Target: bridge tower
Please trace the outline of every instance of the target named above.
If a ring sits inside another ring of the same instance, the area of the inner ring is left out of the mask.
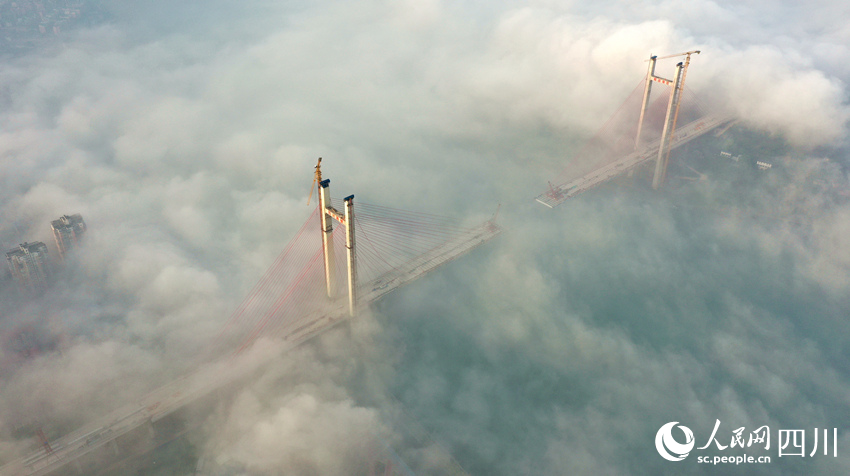
[[[320,167],[320,163],[316,167],[316,180],[319,185],[318,189],[324,265],[327,294],[329,298],[336,298],[337,288],[335,266],[335,259],[332,236],[333,230],[333,221],[335,220],[345,227],[347,256],[348,299],[349,303],[349,315],[353,317],[356,315],[356,306],[357,302],[356,289],[357,278],[356,267],[355,231],[354,224],[355,220],[353,203],[354,195],[350,195],[344,199],[344,212],[340,212],[332,206],[329,190],[330,179],[322,180]]]
[[[667,153],[669,148],[669,143],[675,126],[674,119],[674,111],[678,110],[678,106],[680,98],[680,85],[682,77],[683,67],[683,63],[681,62],[676,65],[675,78],[672,85],[670,96],[664,122],[654,174],[652,186],[655,190],[659,189],[666,179],[666,173],[669,156]]]
[[[670,94],[657,157],[652,186],[656,190],[664,184],[669,159],[671,140],[675,131],[682,91],[684,86],[684,81],[692,54],[700,54],[698,50],[662,57],[650,56],[644,92],[635,141],[635,150],[639,151],[641,147],[641,135],[644,121],[650,98],[652,82],[657,82],[671,86]],[[656,60],[686,55],[685,63],[680,62],[676,66],[675,78],[670,80],[655,75]]]

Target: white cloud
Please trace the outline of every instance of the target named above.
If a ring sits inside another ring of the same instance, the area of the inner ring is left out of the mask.
[[[376,358],[429,428],[442,432],[481,473],[517,472],[540,456],[544,470],[630,472],[609,456],[640,444],[672,408],[695,420],[789,421],[788,401],[808,405],[803,423],[812,423],[818,411],[834,417],[846,385],[834,336],[821,329],[832,308],[814,310],[812,329],[742,290],[757,278],[790,296],[816,285],[838,303],[850,284],[846,205],[817,203],[782,209],[813,216],[805,233],[790,226],[753,226],[746,215],[719,215],[702,224],[684,220],[679,210],[643,195],[589,195],[545,216],[527,201],[537,190],[523,188],[559,171],[574,142],[595,132],[645,75],[645,57],[697,48],[687,82],[714,107],[736,113],[749,125],[808,148],[833,144],[846,136],[848,63],[843,3],[825,3],[815,9],[759,2],[629,3],[498,2],[491,5],[362,1],[280,6],[276,2],[206,7],[198,26],[175,26],[155,12],[161,5],[137,7],[128,18],[69,38],[59,53],[8,58],[0,66],[3,81],[0,144],[0,238],[50,241],[48,221],[64,213],[81,212],[89,224],[87,243],[79,252],[79,277],[62,282],[52,297],[13,313],[12,320],[33,321],[57,313],[67,320],[72,345],[67,355],[47,354],[18,369],[0,395],[0,404],[24,418],[38,409],[17,410],[21,398],[56,380],[56,391],[39,393],[44,415],[70,425],[87,420],[100,407],[143,392],[158,379],[158,370],[174,371],[214,332],[307,217],[306,196],[315,159],[322,155],[335,191],[394,207],[465,216],[483,215],[505,200],[503,218],[518,229],[489,252],[468,257],[477,272],[458,271],[416,284],[441,293],[418,300],[413,285],[385,311],[409,330],[414,315],[425,329],[420,341],[402,341],[411,349],[378,349]],[[343,475],[364,429],[381,428],[381,418],[346,389],[361,354],[342,345],[350,336],[333,335],[317,344],[318,353],[299,360],[317,373],[302,386],[280,383],[247,390],[219,415],[223,439],[209,438],[231,461],[262,474],[280,466]],[[700,183],[696,195],[712,204],[741,191]],[[816,353],[791,330],[760,332],[777,322],[804,327],[806,338],[826,348]],[[527,432],[528,444],[516,446],[500,424]],[[782,365],[768,363],[777,348],[790,350]],[[178,19],[197,5],[190,2],[169,11]],[[766,179],[751,195],[776,195]],[[645,461],[652,472],[652,453],[624,461]],[[610,427],[623,431],[619,439],[605,440]],[[809,384],[825,396],[796,391]],[[563,458],[564,448],[577,448],[575,459]],[[4,448],[18,446],[5,434]],[[798,294],[796,306],[811,303]]]

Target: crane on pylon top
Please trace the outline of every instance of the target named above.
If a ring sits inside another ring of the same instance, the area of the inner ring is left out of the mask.
[[[315,167],[314,177],[308,197],[307,205],[309,206],[313,194],[313,190],[317,187],[315,186],[322,181],[321,168],[322,157],[319,157],[317,164]]]

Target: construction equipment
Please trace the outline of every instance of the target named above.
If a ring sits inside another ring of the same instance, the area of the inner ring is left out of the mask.
[[[320,156],[318,159],[317,165],[315,166],[314,179],[311,185],[311,188],[308,196],[308,200],[307,205],[309,206],[313,194],[313,190],[317,187],[315,186],[322,181],[321,169],[321,165],[322,159]]]

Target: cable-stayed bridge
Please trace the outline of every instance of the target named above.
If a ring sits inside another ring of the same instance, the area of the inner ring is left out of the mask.
[[[207,353],[210,357],[193,372],[154,391],[134,403],[126,405],[63,437],[48,442],[40,432],[42,447],[25,457],[0,468],[0,475],[45,476],[62,470],[64,474],[82,474],[78,459],[106,446],[118,455],[117,439],[146,425],[153,436],[155,423],[191,403],[252,373],[289,349],[348,319],[386,294],[457,258],[497,236],[502,231],[494,219],[472,226],[444,217],[355,202],[353,195],[341,200],[331,200],[329,193],[329,180],[322,180],[317,166],[320,203],[295,236],[234,312],[210,345]],[[344,293],[338,283],[346,283]]]
[[[536,197],[537,202],[552,208],[577,195],[622,174],[631,173],[641,165],[656,161],[652,184],[656,190],[664,183],[671,151],[733,120],[732,117],[712,114],[706,106],[683,87],[691,54],[698,54],[699,50],[666,57],[687,56],[687,61],[677,64],[674,79],[667,79],[655,75],[656,60],[665,58],[650,57],[648,73],[604,125],[572,158],[570,167],[549,183],[548,189]],[[653,86],[666,88],[666,93],[652,100],[651,95]]]
[[[346,320],[386,294],[494,238],[502,231],[493,219],[471,227],[443,217],[354,202],[353,195],[341,200],[331,200],[328,180],[322,180],[318,165],[316,181],[319,185],[319,206],[213,339],[206,357],[197,370],[63,437],[49,441],[40,433],[42,449],[0,468],[0,476],[13,475],[43,476],[62,470],[71,473],[81,457],[109,445],[118,454],[117,439],[146,425],[153,434],[154,424],[191,403],[259,369],[289,349]],[[551,208],[616,176],[633,171],[640,166],[655,160],[654,189],[664,183],[670,151],[732,120],[728,117],[713,115],[683,87],[691,52],[686,52],[687,62],[677,65],[674,80],[655,76],[656,57],[650,58],[647,75],[602,128],[575,156],[568,170],[549,182],[549,188],[536,199]],[[651,102],[652,84],[667,86],[669,93]]]

